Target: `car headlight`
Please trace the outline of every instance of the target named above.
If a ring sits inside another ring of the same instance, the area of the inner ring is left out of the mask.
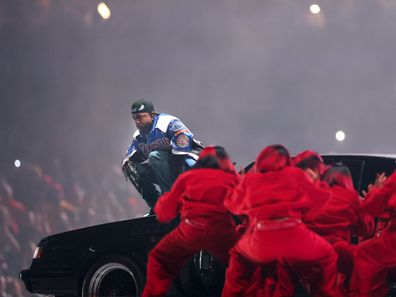
[[[43,248],[39,246],[37,246],[35,250],[33,255],[33,259],[39,259],[42,255]]]

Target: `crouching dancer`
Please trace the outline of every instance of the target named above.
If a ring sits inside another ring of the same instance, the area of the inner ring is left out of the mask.
[[[351,239],[353,235],[353,229],[362,229],[356,226],[363,223],[363,217],[360,213],[360,200],[359,195],[354,188],[351,173],[347,166],[339,164],[335,164],[324,173],[322,179],[330,185],[332,193],[332,196],[319,215],[313,220],[307,222],[307,226],[325,239],[331,244],[338,255],[338,262],[339,280],[345,296],[348,290],[348,283],[352,273],[353,265],[353,256],[356,245],[351,244]]]
[[[155,212],[160,222],[168,222],[176,217],[180,213],[181,221],[178,227],[162,239],[149,254],[147,270],[147,281],[141,297],[165,296],[172,282],[184,264],[198,251],[204,250],[210,253],[225,264],[228,262],[228,251],[236,242],[235,226],[232,216],[223,205],[224,199],[238,183],[239,177],[224,148],[217,146],[209,146],[202,151],[196,165],[189,171],[179,176],[172,187],[170,192],[165,193],[158,201],[155,207]]]
[[[388,291],[387,278],[390,270],[396,268],[396,172],[395,172],[385,180],[377,182],[375,186],[371,188],[362,207],[362,211],[374,217],[385,218],[389,218],[387,227],[377,232],[375,237],[359,244],[354,255],[354,268],[351,283],[351,292],[350,296],[363,297],[380,297],[387,296]]]
[[[249,227],[230,253],[231,257],[226,273],[226,279],[223,291],[222,297],[242,297],[255,271],[258,264],[267,264],[282,259],[287,261],[311,264],[316,263],[320,266],[319,280],[312,288],[312,296],[339,296],[336,286],[337,256],[328,242],[310,230],[301,222],[301,218],[309,209],[312,203],[311,198],[304,189],[312,184],[305,174],[301,169],[290,166],[290,159],[288,151],[282,145],[274,145],[268,147],[261,152],[256,160],[255,169],[252,173],[247,173],[225,202],[225,206],[232,212],[239,215],[247,215],[249,219]]]

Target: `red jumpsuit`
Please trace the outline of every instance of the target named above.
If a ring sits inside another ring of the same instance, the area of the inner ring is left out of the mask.
[[[317,218],[310,222],[306,222],[308,227],[326,239],[332,244],[339,257],[338,266],[338,271],[347,276],[351,275],[353,267],[353,255],[356,245],[351,245],[352,229],[362,222],[360,218],[360,198],[358,194],[355,190],[350,190],[340,186],[336,185],[331,188],[332,193],[332,197]]]
[[[141,297],[165,296],[172,282],[184,264],[197,252],[205,249],[219,260],[226,264],[229,258],[228,254],[229,250],[236,242],[235,225],[231,214],[223,205],[223,200],[232,189],[239,182],[239,175],[216,169],[192,169],[182,175],[177,179],[170,192],[164,194],[158,201],[155,207],[156,218],[161,222],[168,222],[181,213],[181,221],[178,227],[164,237],[149,254],[146,285]]]
[[[292,268],[291,264],[281,260],[282,261],[273,263],[274,265],[265,265],[259,270],[265,270],[262,272],[256,273],[252,280],[254,282],[258,282],[256,277],[261,277],[260,285],[253,284],[249,291],[255,290],[259,293],[253,296],[257,297],[266,297],[275,294],[278,296],[293,296],[295,289],[295,285],[299,280],[296,275],[296,273],[292,273],[291,270],[299,271],[299,274],[306,274],[307,267],[306,263],[294,263]],[[318,215],[331,196],[330,189],[327,183],[319,181],[313,181],[308,177],[312,183],[300,183],[299,186],[311,199],[309,212],[304,214],[304,221],[314,218]],[[282,280],[277,282],[276,279],[280,279]]]
[[[318,263],[320,278],[313,286],[312,291],[323,296],[338,296],[336,285],[336,269],[337,256],[329,243],[306,227],[301,221],[302,216],[308,212],[313,203],[310,195],[323,193],[311,183],[301,169],[292,167],[287,167],[281,170],[263,173],[249,173],[245,175],[239,185],[234,189],[233,193],[225,202],[226,207],[233,213],[241,215],[247,215],[249,219],[249,228],[231,251],[230,263],[227,269],[225,286],[221,297],[244,296],[244,291],[250,284],[251,277],[256,270],[257,264],[265,264],[282,259],[308,264]],[[325,193],[325,197],[329,198],[329,193]]]
[[[360,199],[358,193],[354,190],[336,185],[331,188],[332,196],[324,207],[318,212],[316,217],[304,220],[304,223],[312,230],[327,240],[331,244],[338,255],[338,270],[345,277],[351,277],[353,266],[353,256],[356,245],[351,245],[351,240],[352,230],[360,220]],[[279,263],[278,270],[280,282],[285,281],[289,281],[284,283],[278,283],[282,289],[283,295],[287,295],[286,292],[290,292],[290,296],[294,291],[294,283],[287,279],[291,263]],[[307,271],[308,275],[313,273]],[[299,269],[295,267],[291,270]]]
[[[396,173],[393,173],[385,182],[383,187],[375,187],[370,191],[366,197],[366,201],[363,206],[363,211],[375,217],[389,217],[389,225],[382,232],[378,232],[374,238],[361,243],[357,247],[354,260],[354,269],[351,282],[352,296],[367,297],[377,297],[386,296],[388,291],[387,282],[387,277],[388,273],[391,269],[396,267]]]

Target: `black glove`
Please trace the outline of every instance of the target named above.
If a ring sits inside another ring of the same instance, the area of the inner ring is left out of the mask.
[[[122,166],[122,170],[126,179],[129,179],[136,188],[138,190],[140,189],[141,185],[141,180],[136,167],[136,164],[132,162],[128,161],[125,161]]]

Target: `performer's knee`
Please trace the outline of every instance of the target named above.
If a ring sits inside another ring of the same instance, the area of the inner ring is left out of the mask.
[[[152,167],[158,166],[160,164],[167,163],[167,161],[164,155],[165,152],[157,151],[153,151],[149,153],[148,158],[149,165]]]

